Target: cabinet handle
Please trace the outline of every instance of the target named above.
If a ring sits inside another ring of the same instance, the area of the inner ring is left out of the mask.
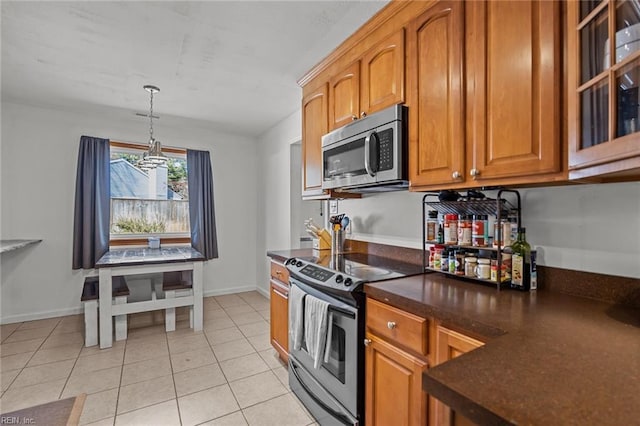
[[[357,115],[353,114],[355,115],[352,115],[351,119],[353,120],[351,121],[354,121],[358,119]]]
[[[282,271],[278,270],[276,270],[276,275],[279,276],[282,274]]]
[[[392,329],[396,328],[396,323],[392,321],[390,321],[387,323],[387,327],[390,329]]]
[[[480,171],[474,168],[469,171],[471,172],[469,172],[472,177],[476,177],[480,175]]]
[[[362,119],[363,118],[367,116],[367,113],[363,111],[362,111],[360,115]]]
[[[452,178],[455,179],[460,179],[461,175],[460,175],[459,171],[454,171],[452,174]]]
[[[369,346],[371,344],[371,340],[366,338],[364,340],[364,344],[365,346]]]
[[[282,292],[277,290],[276,288],[272,287],[272,291],[283,298],[288,299],[288,295],[283,293]]]

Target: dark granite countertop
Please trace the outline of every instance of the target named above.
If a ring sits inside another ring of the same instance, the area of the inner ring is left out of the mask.
[[[423,377],[423,389],[479,424],[637,424],[640,414],[640,310],[543,290],[527,293],[505,290],[499,291],[494,288],[451,278],[437,273],[364,285],[367,295],[420,316],[437,318],[445,326],[456,329],[486,342],[485,346],[428,370]]]
[[[167,263],[197,261],[203,261],[205,260],[203,255],[191,247],[184,247],[179,246],[175,247],[162,247],[158,249],[144,248],[111,249],[99,259],[95,266],[97,268],[105,267],[126,266],[149,264]]]
[[[366,253],[347,251],[342,255],[343,259],[362,264],[395,272],[404,276],[409,276],[418,274],[422,274],[422,265],[402,261],[387,257]],[[315,263],[321,266],[337,269],[345,272],[344,267],[340,268],[334,268],[331,264],[331,250],[325,250],[321,251],[309,249],[288,249],[290,250],[268,251],[266,255],[277,261],[283,262],[292,257]]]

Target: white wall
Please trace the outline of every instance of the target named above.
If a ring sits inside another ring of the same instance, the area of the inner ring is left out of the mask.
[[[42,243],[25,249],[1,255],[1,303],[0,322],[4,323],[67,314],[79,310],[84,271],[71,271],[73,213],[76,165],[80,135],[88,135],[124,141],[146,143],[148,128],[144,118],[136,118],[131,112],[112,109],[78,112],[2,102],[1,179],[1,239],[26,238],[43,239]],[[245,261],[247,255],[256,252],[257,170],[256,139],[217,131],[207,123],[164,116],[155,124],[156,135],[165,145],[206,150],[211,152],[214,179],[219,258],[206,262],[204,268],[205,294],[217,294],[254,289],[256,284],[256,266]]]
[[[256,263],[258,267],[257,284],[259,290],[268,293],[269,277],[268,260],[266,256],[266,250],[285,250],[291,248],[290,181],[290,170],[291,166],[290,145],[301,139],[301,112],[298,110],[267,131],[258,141],[258,155],[259,160],[258,204],[260,208],[257,217],[257,238]]]
[[[539,263],[542,265],[614,275],[640,278],[640,182],[591,185],[572,185],[548,188],[522,189],[523,223],[527,229],[527,238],[531,245],[539,250]],[[352,237],[369,241],[415,248],[421,248],[422,218],[421,202],[424,194],[404,191],[389,193],[366,195],[361,199],[341,200],[338,209],[352,218]],[[282,205],[271,203],[264,210],[272,229],[265,233],[265,240],[258,243],[258,256],[264,256],[266,250],[282,248],[285,241],[279,231],[288,234],[288,227],[281,227],[280,219],[287,218]],[[289,141],[299,139],[301,122],[287,119],[274,127],[269,149],[285,150]],[[262,195],[268,200],[282,196],[278,192],[287,185],[287,176],[269,169],[285,167],[279,161],[265,163],[265,173],[270,174],[269,185],[263,186]],[[259,283],[268,281],[268,271],[264,269],[258,276]],[[287,137],[278,138],[279,134]],[[278,212],[272,216],[271,211]]]

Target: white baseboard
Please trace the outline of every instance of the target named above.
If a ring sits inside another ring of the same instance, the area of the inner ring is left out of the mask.
[[[218,289],[210,290],[204,292],[204,297],[214,296],[218,296],[237,293],[244,292],[252,291],[256,291],[257,289],[255,285],[247,285],[243,286],[236,286]]]
[[[56,310],[34,313],[23,314],[7,316],[0,319],[0,324],[8,324],[20,322],[31,321],[66,316],[79,314],[83,314],[83,310],[81,306],[76,308],[71,308]]]
[[[52,318],[80,314],[84,313],[82,306],[78,307],[34,313],[13,315],[0,318],[0,324],[6,324],[29,321]],[[219,289],[210,290],[204,292],[204,297],[217,296],[250,291],[257,291],[269,299],[269,293],[264,290],[253,285],[246,285],[244,286],[236,286]]]

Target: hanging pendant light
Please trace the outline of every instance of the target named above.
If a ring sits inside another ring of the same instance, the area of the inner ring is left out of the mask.
[[[161,90],[158,87],[150,85],[146,85],[142,87],[150,93],[150,110],[149,117],[150,121],[149,132],[150,136],[149,139],[148,150],[143,154],[143,158],[138,161],[137,165],[141,170],[146,171],[155,168],[160,165],[167,163],[168,159],[162,152],[160,141],[156,140],[153,135],[153,95]]]

